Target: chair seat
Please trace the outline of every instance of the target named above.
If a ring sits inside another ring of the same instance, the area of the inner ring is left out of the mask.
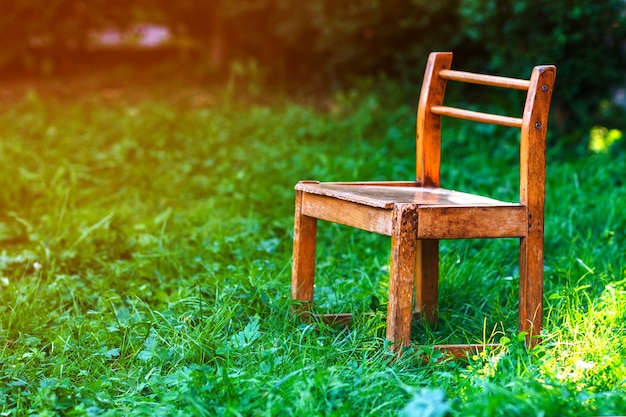
[[[392,232],[393,214],[394,210],[409,206],[417,211],[417,222],[416,239],[447,239],[513,237],[521,237],[525,235],[527,226],[526,207],[519,204],[505,202],[481,196],[433,187],[421,187],[415,182],[394,182],[350,183],[303,181],[297,184],[295,189],[303,193],[302,213],[311,217],[342,224],[390,236]]]
[[[519,206],[518,204],[501,201],[473,194],[459,192],[442,188],[420,187],[418,183],[400,182],[351,183],[339,182],[324,182],[304,181],[297,184],[295,189],[303,192],[330,197],[350,202],[378,208],[391,209],[397,204],[414,204],[418,206],[444,206],[467,207],[506,207]]]

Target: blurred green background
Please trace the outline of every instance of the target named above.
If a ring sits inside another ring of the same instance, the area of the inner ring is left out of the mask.
[[[527,78],[530,67],[540,64],[554,64],[558,67],[557,87],[553,100],[552,131],[561,143],[574,144],[586,142],[593,125],[623,130],[625,97],[626,4],[621,0],[591,2],[580,0],[341,0],[185,0],[175,1],[153,0],[50,0],[44,3],[34,0],[14,0],[3,3],[0,18],[0,70],[49,76],[126,60],[145,62],[164,61],[180,63],[176,68],[195,71],[222,81],[234,76],[251,78],[266,86],[285,88],[302,93],[346,87],[356,79],[387,79],[419,86],[428,51],[454,50],[456,67]]]

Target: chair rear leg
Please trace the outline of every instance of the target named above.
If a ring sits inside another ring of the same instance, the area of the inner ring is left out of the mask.
[[[438,290],[439,268],[439,240],[418,240],[416,251],[415,298],[415,312],[417,317],[425,319],[431,323],[436,322],[438,311]]]
[[[389,288],[387,324],[386,338],[395,343],[391,348],[397,350],[404,346],[410,345],[411,328],[412,320],[412,306],[414,291],[415,269],[417,242],[416,236],[417,216],[417,208],[407,205],[397,205],[394,211],[391,245],[390,277]]]
[[[294,308],[307,318],[312,308],[313,300],[316,247],[317,219],[302,214],[302,202],[304,193],[297,190],[296,195],[294,225],[291,294],[292,299],[302,303]]]
[[[526,342],[528,347],[532,347],[540,342],[539,336],[541,331],[543,316],[543,292],[544,270],[544,248],[543,235],[537,234],[529,234],[529,236],[520,239],[520,273],[519,306],[519,330],[522,332],[527,332]]]

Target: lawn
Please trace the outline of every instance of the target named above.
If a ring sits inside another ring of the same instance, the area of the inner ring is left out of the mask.
[[[546,217],[545,310],[543,344],[529,353],[516,332],[517,240],[444,242],[442,246],[441,321],[436,327],[415,323],[413,348],[395,360],[383,340],[389,238],[320,223],[316,299],[318,311],[354,311],[358,316],[351,329],[334,329],[319,323],[305,324],[290,314],[290,267],[294,185],[300,179],[337,180],[414,179],[414,117],[418,88],[410,99],[393,87],[379,87],[374,94],[363,88],[332,96],[313,106],[282,99],[235,100],[231,89],[183,94],[131,95],[126,90],[104,89],[74,99],[27,89],[0,102],[0,416],[258,415],[577,416],[626,414],[626,198],[624,145],[618,142],[606,152],[564,152],[553,137],[549,151]],[[514,200],[517,194],[516,137],[509,132],[478,125],[470,128],[454,125],[445,139],[442,183],[458,189]],[[505,347],[463,360],[424,361],[430,344],[468,341],[475,342],[503,341]],[[357,314],[375,308],[374,316]]]

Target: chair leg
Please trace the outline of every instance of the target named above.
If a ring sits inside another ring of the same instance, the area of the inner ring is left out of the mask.
[[[417,209],[411,205],[397,205],[394,209],[393,227],[392,227],[390,275],[388,305],[387,326],[386,336],[389,341],[397,342],[391,348],[397,350],[403,346],[408,346],[410,342],[412,317],[412,306],[414,291],[415,269],[417,242],[416,236],[417,216]]]
[[[439,267],[439,240],[418,240],[416,251],[416,263],[415,286],[416,295],[415,302],[415,310],[416,316],[423,318],[432,323],[436,322],[438,311],[438,289]]]
[[[302,214],[302,208],[303,192],[297,190],[295,206],[292,269],[291,296],[293,300],[301,302],[301,304],[295,308],[306,317],[312,310],[315,267],[317,219]]]
[[[543,317],[543,292],[544,270],[544,248],[543,235],[539,234],[531,234],[520,239],[520,273],[519,306],[519,330],[522,332],[527,332],[526,342],[528,347],[532,347],[540,342],[539,337],[541,329]]]

